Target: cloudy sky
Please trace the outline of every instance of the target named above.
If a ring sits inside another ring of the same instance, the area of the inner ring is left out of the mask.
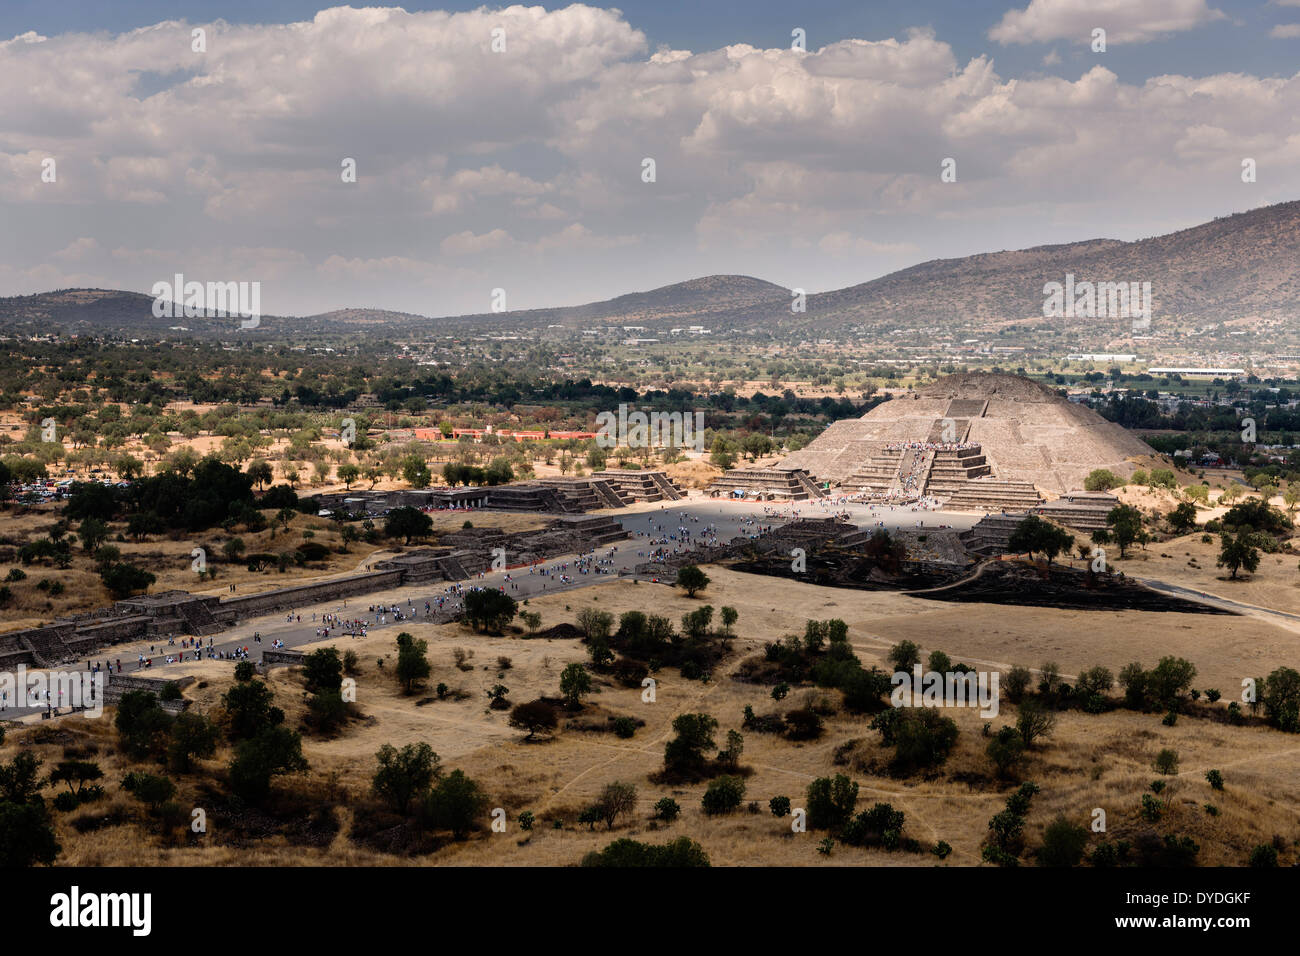
[[[576,304],[712,273],[742,273],[815,292],[852,284],[928,259],[1098,237],[1136,239],[1300,195],[1300,0],[937,0],[776,3],[768,0],[622,0],[617,9],[583,5],[491,8],[457,4],[324,8],[298,0],[147,0],[132,2],[9,0],[0,14],[0,296],[82,285],[145,291],[177,271],[200,281],[261,281],[264,312],[299,314],[367,305],[436,315],[488,311],[493,288],[504,288],[509,309]],[[1242,183],[1243,159],[1255,160],[1257,182]],[[943,160],[955,160],[956,182],[942,181]],[[355,160],[356,182],[344,182],[343,163]],[[1093,51],[1095,29],[1106,31],[1106,50]],[[791,49],[796,28],[806,36],[806,50]]]

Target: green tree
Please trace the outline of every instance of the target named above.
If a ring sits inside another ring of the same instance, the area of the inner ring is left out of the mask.
[[[489,588],[468,591],[464,596],[465,618],[477,631],[491,633],[500,633],[514,618],[518,609],[517,602],[509,595],[501,591]]]
[[[1007,778],[1012,776],[1024,758],[1025,744],[1018,730],[1010,726],[1003,726],[993,736],[986,748],[986,754],[995,767],[999,777]]]
[[[407,814],[413,800],[423,801],[441,772],[439,757],[426,742],[406,744],[400,751],[389,744],[383,745],[376,755],[378,767],[372,779],[372,790],[376,796],[388,803],[396,813]]]
[[[711,580],[697,565],[685,565],[678,569],[674,586],[684,589],[688,597],[694,598],[697,593],[706,589]]]
[[[1127,549],[1140,539],[1143,533],[1141,512],[1134,506],[1122,504],[1111,509],[1106,518],[1110,538],[1120,547],[1120,558],[1126,557]]]
[[[305,656],[303,662],[304,687],[311,693],[318,693],[324,691],[337,691],[341,688],[343,667],[341,655],[337,648],[332,647],[318,648]]]
[[[809,784],[806,794],[808,826],[813,829],[837,830],[847,824],[852,816],[858,796],[858,784],[843,774],[837,774],[834,778],[826,777],[817,778]]]
[[[430,824],[437,829],[450,830],[456,840],[463,840],[484,815],[488,802],[487,797],[480,786],[460,770],[455,770],[441,780],[429,793],[424,804],[425,815]]]
[[[237,796],[252,803],[260,803],[269,795],[272,777],[284,774],[304,772],[309,768],[301,750],[301,738],[299,734],[282,726],[272,724],[263,726],[257,736],[239,743],[229,769],[231,786]]]
[[[163,755],[173,718],[160,707],[155,695],[147,691],[127,691],[119,701],[115,722],[123,749],[131,756],[137,758]]]
[[[249,740],[255,737],[265,728],[281,724],[284,719],[284,711],[272,705],[273,693],[265,682],[255,680],[235,683],[222,697],[222,703],[229,722],[229,735],[232,740]]]
[[[401,537],[408,546],[414,539],[427,537],[432,532],[432,518],[418,509],[411,507],[400,507],[391,510],[385,519],[384,531],[386,536],[392,538]]]
[[[713,734],[718,726],[717,720],[707,713],[690,713],[678,715],[673,721],[672,727],[677,735],[665,745],[664,762],[664,772],[678,776],[694,776],[703,772],[706,763],[705,751],[715,748]]]
[[[86,784],[102,779],[104,775],[101,767],[96,762],[77,760],[66,760],[58,763],[55,770],[50,774],[49,780],[52,785],[65,784],[70,794],[80,799]]]
[[[415,639],[410,633],[402,632],[398,636],[396,641],[398,652],[396,675],[399,682],[403,685],[404,691],[408,695],[414,692],[416,686],[428,678],[431,672],[431,666],[427,658],[427,641],[423,639]]]
[[[915,666],[919,664],[921,659],[919,645],[909,640],[904,640],[890,648],[886,658],[894,667],[896,672],[911,672]]]
[[[1084,489],[1088,491],[1108,491],[1122,484],[1117,476],[1107,469],[1095,469],[1088,474],[1084,481]]]
[[[168,777],[140,772],[132,772],[123,777],[122,787],[155,812],[176,794],[176,786]]]
[[[1023,701],[1020,705],[1016,723],[1016,728],[1020,735],[1025,748],[1030,750],[1038,738],[1051,735],[1056,725],[1056,714],[1037,699],[1032,698]]]
[[[1183,501],[1166,518],[1175,534],[1185,534],[1195,529],[1197,525],[1197,511],[1195,505],[1189,501]]]
[[[1221,549],[1216,563],[1217,567],[1228,567],[1231,579],[1235,579],[1239,570],[1243,569],[1250,574],[1258,568],[1260,561],[1259,551],[1255,543],[1255,534],[1244,529],[1234,535],[1225,533],[1221,537]]]
[[[187,773],[191,770],[194,758],[209,758],[214,755],[219,735],[218,728],[204,715],[191,711],[186,711],[177,717],[171,728],[170,739],[167,750],[169,766],[177,773]]]
[[[582,706],[581,698],[591,691],[592,684],[590,674],[583,664],[576,662],[568,664],[560,675],[560,692],[569,707],[576,710]]]
[[[724,775],[711,780],[702,798],[702,808],[706,814],[713,815],[731,813],[740,806],[745,794],[745,782],[740,776]]]
[[[515,705],[508,720],[510,726],[527,732],[526,740],[532,740],[538,732],[550,733],[558,726],[558,717],[553,706],[542,699],[532,701]]]

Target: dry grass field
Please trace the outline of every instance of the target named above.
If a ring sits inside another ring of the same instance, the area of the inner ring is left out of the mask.
[[[860,784],[858,810],[886,801],[906,814],[904,832],[927,847],[942,839],[954,848],[944,865],[978,865],[988,821],[1015,787],[994,779],[977,711],[951,709],[961,731],[952,756],[936,771],[898,779],[882,769],[889,755],[866,718],[836,709],[819,740],[804,742],[744,730],[745,801],[759,801],[759,811],[707,817],[700,809],[704,783],[676,786],[653,783],[674,716],[705,711],[719,720],[718,743],[740,726],[747,703],[759,714],[790,710],[814,696],[838,703],[838,692],[799,687],[778,704],[767,687],[734,680],[738,663],[786,634],[801,634],[806,619],[842,618],[863,666],[882,663],[889,646],[904,638],[980,666],[1056,662],[1065,676],[1097,663],[1117,671],[1132,659],[1149,666],[1165,654],[1185,656],[1199,668],[1193,687],[1219,687],[1230,700],[1241,677],[1300,662],[1300,635],[1245,617],[1072,611],[929,602],[896,594],[839,590],[709,568],[713,583],[694,601],[665,586],[614,581],[530,601],[546,627],[573,621],[581,608],[661,613],[674,620],[705,603],[740,611],[731,654],[708,683],[682,679],[672,668],[659,671],[655,703],[601,675],[579,721],[598,724],[613,714],[644,721],[631,739],[564,726],[550,740],[527,741],[507,724],[508,712],[487,709],[487,688],[500,681],[514,703],[557,694],[560,671],[587,656],[578,640],[481,636],[460,625],[411,624],[411,634],[428,641],[432,672],[425,690],[405,696],[393,676],[393,632],[326,642],[358,653],[357,718],[333,740],[303,735],[308,774],[276,779],[277,793],[298,793],[305,806],[336,805],[339,831],[310,839],[284,824],[253,836],[223,833],[221,813],[210,811],[210,830],[193,845],[172,845],[134,821],[141,808],[117,786],[128,765],[117,750],[110,720],[73,719],[9,732],[4,759],[12,759],[16,741],[29,741],[50,766],[69,747],[93,747],[107,774],[107,800],[57,818],[63,862],[80,864],[251,865],[566,865],[622,836],[658,843],[684,834],[700,841],[715,865],[940,865],[935,855],[836,846],[828,856],[817,852],[822,833],[797,833],[767,811],[767,799],[783,794],[802,807],[807,784],[816,777],[847,773]],[[1053,736],[1037,744],[1020,776],[1043,788],[1031,805],[1026,831],[1031,848],[1058,812],[1086,827],[1095,807],[1107,811],[1109,839],[1130,838],[1151,825],[1138,818],[1141,798],[1157,775],[1151,763],[1161,748],[1177,749],[1181,762],[1159,832],[1191,836],[1200,847],[1200,865],[1242,865],[1253,846],[1281,838],[1283,866],[1295,862],[1300,819],[1300,738],[1257,725],[1240,726],[1187,716],[1166,727],[1158,715],[1118,710],[1102,715],[1063,711]],[[510,817],[507,833],[480,832],[412,858],[379,852],[350,838],[353,817],[365,807],[378,748],[421,741],[431,744],[446,769],[464,769]],[[577,823],[577,815],[612,780],[635,783],[639,798],[635,813],[611,830]],[[197,709],[215,713],[232,678],[230,662],[202,662],[188,668],[200,681],[185,692]],[[224,778],[228,747],[190,776],[177,777],[182,807],[210,807],[215,798],[199,781]],[[280,667],[267,678],[292,727],[306,710],[299,669]],[[122,822],[80,835],[68,819],[121,809]],[[650,821],[651,807],[664,795],[680,802],[683,816],[670,825]],[[531,835],[520,832],[515,819],[526,809],[539,819]],[[1224,773],[1226,790],[1213,792],[1203,774],[1213,767]],[[993,728],[1014,722],[1017,708],[1004,701]],[[462,671],[453,660],[455,647],[473,654]],[[440,701],[431,690],[441,682],[454,692]]]

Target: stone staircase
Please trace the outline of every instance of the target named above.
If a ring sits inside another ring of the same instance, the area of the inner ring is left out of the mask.
[[[185,624],[187,632],[193,635],[200,636],[219,633],[224,627],[216,619],[211,611],[202,600],[179,605],[177,609]]]
[[[73,659],[66,646],[66,641],[73,636],[75,629],[69,625],[55,625],[50,627],[34,628],[23,632],[20,638],[23,648],[30,653],[35,663],[42,667],[54,667]]]
[[[1036,509],[1036,513],[1074,530],[1085,532],[1091,532],[1107,527],[1107,517],[1110,511],[1120,503],[1118,497],[1102,492],[1071,492],[1061,498],[1043,505]]]
[[[900,456],[898,468],[890,483],[888,494],[897,497],[920,497],[924,495],[935,453],[933,449],[916,448],[904,450]]]
[[[679,500],[684,496],[681,490],[662,471],[613,469],[593,473],[591,477],[605,482],[627,503],[638,501],[651,502],[669,500]]]
[[[782,500],[806,500],[822,497],[823,493],[804,471],[772,468],[742,468],[729,470],[711,483],[706,490],[713,496],[729,496],[736,490],[745,491],[746,497]]]
[[[1017,514],[990,514],[982,518],[975,525],[959,534],[959,538],[968,551],[985,556],[1006,553],[1010,537],[1027,513]]]
[[[944,508],[951,510],[981,511],[1015,511],[1022,512],[1037,509],[1044,501],[1033,484],[1025,481],[984,477],[964,484],[944,502]]]

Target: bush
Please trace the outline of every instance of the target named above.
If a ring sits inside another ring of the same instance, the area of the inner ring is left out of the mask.
[[[487,808],[488,798],[479,785],[460,770],[455,770],[440,782],[429,794],[424,803],[425,816],[429,823],[436,828],[451,831],[455,839],[462,840],[475,828]]]
[[[790,815],[791,809],[791,802],[789,797],[785,796],[777,796],[769,799],[769,809],[772,814],[777,817],[782,817]]]
[[[884,745],[895,747],[895,757],[890,766],[897,774],[940,764],[946,759],[957,739],[958,729],[955,721],[929,708],[890,708],[878,715],[868,727],[880,731]]]
[[[558,726],[558,717],[553,706],[541,698],[514,706],[509,719],[510,726],[527,732],[526,740],[534,739],[538,732],[549,733]]]
[[[1253,868],[1272,868],[1278,866],[1278,852],[1273,846],[1265,844],[1255,846],[1249,856],[1248,865]]]
[[[718,726],[717,720],[707,713],[681,714],[674,719],[672,726],[677,735],[665,745],[664,760],[664,773],[679,777],[694,777],[703,773],[706,764],[704,752],[715,747],[713,735]]]
[[[710,866],[709,859],[702,846],[685,836],[666,844],[657,846],[625,838],[614,841],[602,851],[590,853],[583,857],[581,865],[585,867],[664,867],[677,868]]]
[[[716,778],[710,782],[703,797],[702,805],[705,813],[710,815],[730,813],[738,808],[743,799],[745,791],[745,783],[740,777],[725,775]]]
[[[1009,701],[1014,704],[1019,704],[1022,699],[1032,680],[1032,675],[1028,668],[1021,665],[1016,665],[1009,670],[1003,683]]]
[[[1114,473],[1107,469],[1095,469],[1085,477],[1084,486],[1085,491],[1108,491],[1119,486],[1122,482]],[[1136,483],[1137,474],[1134,478]]]
[[[228,769],[233,792],[242,799],[254,803],[259,803],[269,795],[272,778],[279,775],[306,771],[308,765],[301,751],[301,739],[298,733],[277,724],[262,725],[255,737],[241,741],[237,746],[235,756]]]
[[[986,746],[986,754],[995,767],[999,777],[1010,777],[1023,760],[1025,749],[1022,737],[1014,727],[1002,726]]]
[[[124,777],[122,783],[123,788],[152,809],[156,810],[176,793],[176,787],[172,781],[162,776],[133,771]]]
[[[817,739],[823,731],[822,717],[810,708],[799,708],[788,712],[785,716],[786,736],[792,740],[808,740]]]
[[[616,736],[622,739],[629,739],[634,736],[636,728],[636,723],[632,718],[625,716],[619,716],[613,722],[613,728]]]
[[[851,817],[857,801],[858,785],[845,775],[837,774],[834,778],[824,777],[815,779],[806,790],[808,826],[813,829],[837,829],[845,825]]]
[[[900,845],[905,816],[887,803],[877,803],[872,808],[857,815],[844,827],[842,838],[846,844],[857,846],[881,846],[892,851]]]
[[[1214,790],[1221,791],[1224,789],[1224,782],[1223,777],[1220,771],[1216,769],[1211,769],[1205,773],[1205,778],[1210,785]]]
[[[658,800],[654,806],[654,818],[670,823],[676,820],[680,814],[681,808],[677,801],[669,797],[665,797]]]
[[[1037,859],[1041,866],[1077,866],[1082,859],[1087,846],[1089,836],[1086,828],[1071,823],[1062,815],[1058,815],[1055,819],[1044,831],[1043,844],[1037,851]]]

